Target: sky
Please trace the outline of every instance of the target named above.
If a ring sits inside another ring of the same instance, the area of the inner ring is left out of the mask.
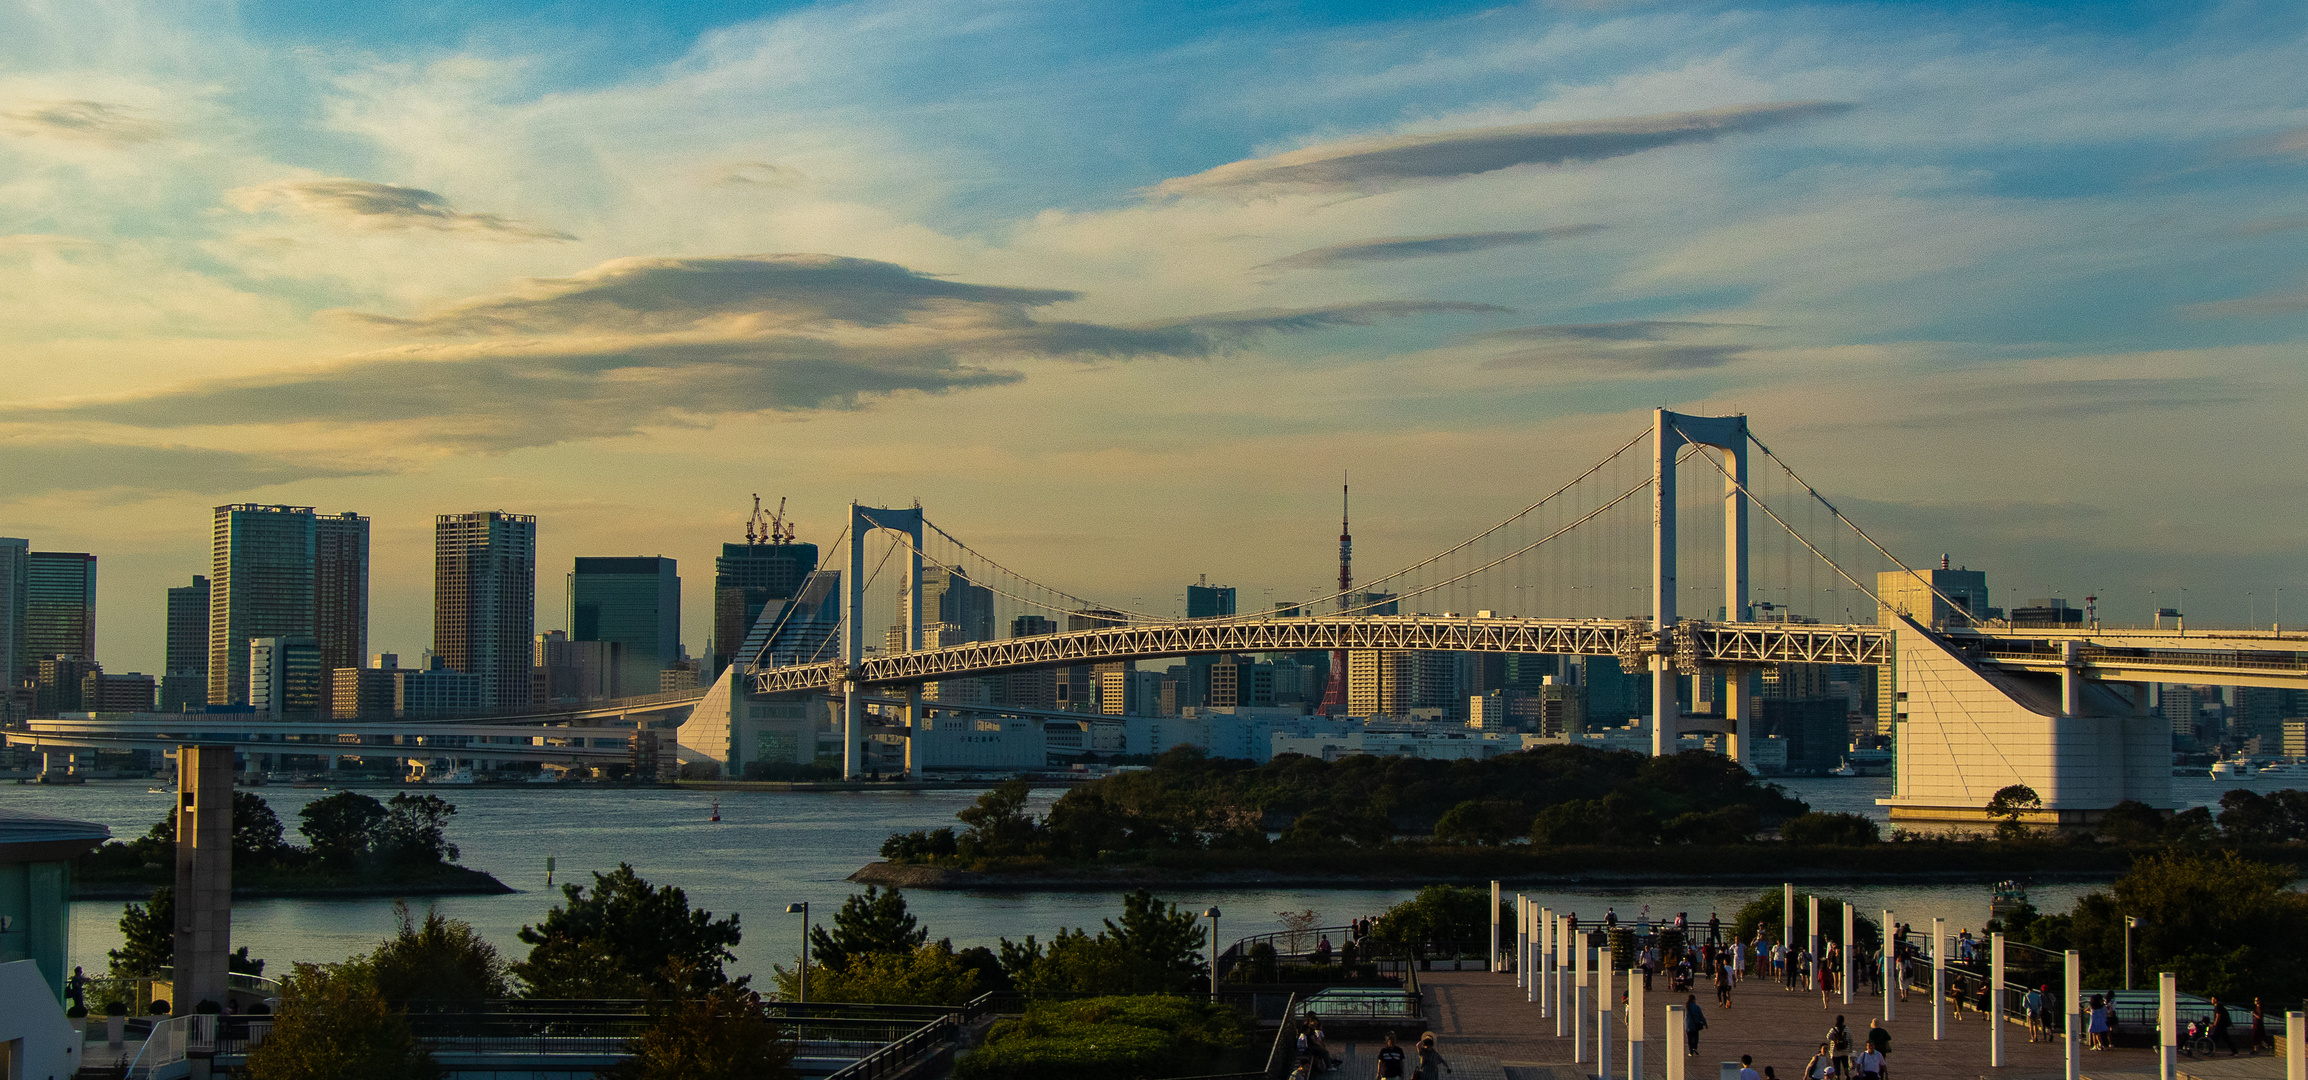
[[[430,643],[431,516],[490,508],[539,516],[539,630],[562,626],[560,578],[576,555],[668,554],[682,562],[687,647],[704,651],[716,545],[740,539],[752,494],[785,499],[805,541],[831,542],[849,502],[909,504],[1006,564],[1088,596],[1168,595],[1195,575],[1300,596],[1332,575],[1336,477],[1355,477],[1359,560],[1399,566],[1466,536],[1592,463],[1646,425],[1651,407],[1749,415],[1756,433],[1907,558],[1936,556],[2146,615],[2149,591],[2189,588],[2192,618],[2240,623],[2284,588],[2308,617],[2308,374],[2308,8],[2295,3],[2025,5],[1641,3],[1248,4],[395,2],[0,2],[0,534],[100,556],[99,657],[110,670],[160,670],[164,588],[207,570],[210,507],[227,502],[296,503],[373,518],[371,649],[414,655]]]

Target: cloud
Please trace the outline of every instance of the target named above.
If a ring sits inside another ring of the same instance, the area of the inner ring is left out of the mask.
[[[274,208],[299,216],[360,229],[382,231],[416,229],[474,233],[487,238],[512,242],[576,240],[570,233],[526,224],[491,213],[457,212],[443,196],[427,190],[346,178],[283,180],[234,190],[226,195],[235,207],[251,214]]]
[[[2302,229],[2308,229],[2308,218],[2272,218],[2247,222],[2230,230],[2230,235],[2244,237],[2252,237]]]
[[[1471,129],[1443,133],[1388,136],[1325,144],[1267,157],[1233,162],[1194,175],[1166,180],[1150,189],[1155,196],[1199,196],[1242,200],[1272,194],[1308,191],[1369,193],[1465,177],[1523,165],[1602,160],[1683,143],[1708,141],[1722,135],[1756,130],[1843,111],[1849,104],[1821,100],[1728,106],[1709,110],[1601,120],[1543,123]]]
[[[65,100],[27,103],[28,107],[0,114],[0,119],[13,134],[95,141],[121,145],[157,140],[166,134],[166,129],[159,124],[136,115],[137,111],[126,106],[88,100]]]
[[[13,234],[0,236],[0,250],[56,250],[100,246],[94,241],[72,236],[56,234]]]
[[[1532,343],[1486,360],[1481,366],[1490,369],[1542,368],[1635,373],[1653,373],[1700,370],[1723,366],[1746,356],[1753,347],[1735,343],[1663,343],[1672,338],[1718,329],[1754,329],[1748,326],[1694,321],[1627,320],[1601,323],[1555,324],[1502,329],[1472,336],[1475,341]]]
[[[1492,305],[1444,301],[1378,301],[1221,313],[1127,326],[1035,319],[1034,309],[1079,297],[1074,291],[957,283],[877,260],[798,254],[731,257],[621,259],[566,278],[530,280],[510,294],[478,298],[408,318],[341,312],[339,318],[394,335],[424,339],[324,367],[216,380],[129,397],[0,409],[0,421],[96,421],[148,429],[313,424],[325,431],[381,425],[398,441],[486,452],[635,433],[649,427],[696,425],[722,415],[855,409],[870,399],[908,392],[936,394],[1014,382],[1025,376],[1004,364],[1026,358],[1207,357],[1260,334],[1302,332],[1424,314],[1505,311]]]
[[[63,491],[171,492],[210,495],[241,491],[307,479],[371,475],[382,469],[323,464],[306,457],[292,458],[188,446],[116,444],[76,440],[31,440],[0,437],[0,498],[17,498]]]
[[[1504,329],[1478,335],[1480,339],[1505,340],[1657,341],[1677,332],[1695,329],[1710,329],[1733,325],[1690,321],[1627,320],[1614,322],[1579,324],[1556,324]]]
[[[1000,321],[1022,322],[1024,309],[1080,298],[1076,291],[959,284],[877,260],[817,254],[766,254],[722,257],[641,257],[612,260],[570,277],[530,279],[512,293],[460,302],[414,318],[339,312],[339,318],[374,329],[419,336],[460,337],[537,333],[674,331],[711,320],[742,319],[756,324],[798,328],[836,324],[876,327],[896,325],[943,306],[973,308]]]
[[[1605,227],[1591,223],[1536,230],[1450,234],[1413,237],[1390,237],[1339,244],[1300,252],[1271,262],[1265,266],[1298,269],[1322,268],[1342,263],[1395,261],[1407,259],[1476,252],[1504,246],[1522,245],[1599,231]]]
[[[772,163],[755,161],[731,164],[716,170],[712,176],[712,183],[727,186],[792,187],[807,180],[807,176],[797,169]]]
[[[2308,310],[2308,292],[2269,293],[2252,297],[2183,305],[2177,309],[2180,314],[2196,318],[2245,318],[2282,316]]]
[[[2254,157],[2308,159],[2308,127],[2298,127],[2271,135],[2249,140],[2236,144],[2235,151],[2239,156]]]

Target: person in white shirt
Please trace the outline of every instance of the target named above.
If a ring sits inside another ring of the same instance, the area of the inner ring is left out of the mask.
[[[1859,1054],[1854,1065],[1859,1080],[1885,1080],[1885,1058],[1880,1052],[1871,1045]]]

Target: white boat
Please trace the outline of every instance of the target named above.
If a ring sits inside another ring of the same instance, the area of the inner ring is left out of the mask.
[[[1857,769],[1849,762],[1845,761],[1840,767],[1832,771],[1828,775],[1841,778],[1852,778],[1860,775]]]
[[[2296,762],[2280,761],[2262,766],[2255,774],[2256,778],[2275,780],[2276,779],[2288,779],[2293,780],[2308,778],[2308,768]]]
[[[2211,766],[2208,775],[2215,778],[2244,778],[2252,774],[2249,762],[2241,757],[2217,761]]]
[[[476,783],[475,774],[469,766],[458,766],[452,769],[437,773],[428,772],[424,782],[428,784],[471,785]]]

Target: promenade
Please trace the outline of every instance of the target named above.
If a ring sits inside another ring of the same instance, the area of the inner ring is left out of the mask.
[[[1510,974],[1438,971],[1419,973],[1429,1024],[1456,1080],[1583,1080],[1596,1076],[1594,1062],[1573,1063],[1571,1038],[1556,1038],[1553,1019],[1543,1019]],[[1869,1021],[1881,1016],[1881,998],[1867,993],[1822,1011],[1818,992],[1788,991],[1768,979],[1742,982],[1729,1009],[1716,1007],[1711,987],[1699,997],[1707,1022],[1697,1056],[1686,1059],[1686,1080],[1718,1080],[1721,1064],[1749,1053],[1758,1070],[1773,1065],[1780,1080],[1797,1080],[1839,1012],[1846,1017],[1856,1045],[1864,1042]],[[1918,993],[1898,1005],[1898,1019],[1882,1024],[1892,1035],[1886,1080],[2057,1080],[2064,1076],[2063,1048],[2058,1042],[2029,1043],[2025,1026],[2006,1025],[2005,1066],[1990,1068],[1988,1023],[1975,1011],[1945,1022],[1945,1038],[1933,1041],[1928,996]],[[2157,1066],[2152,1049],[2084,1050],[2082,1074],[2091,1080],[2153,1080]],[[2196,1062],[2182,1058],[2180,1071],[2199,1080],[2281,1080],[2282,1059],[2265,1057]],[[1665,1080],[1667,1054],[1680,1052],[1680,1033],[1663,1032],[1665,1005],[1682,999],[1657,990],[1646,996],[1650,1038],[1644,1080]],[[1328,1075],[1357,1080],[1374,1076],[1376,1038],[1332,1045],[1345,1069]],[[1614,1022],[1613,1075],[1627,1077],[1624,1011]],[[1404,1030],[1401,1042],[1409,1046],[1419,1033]]]

